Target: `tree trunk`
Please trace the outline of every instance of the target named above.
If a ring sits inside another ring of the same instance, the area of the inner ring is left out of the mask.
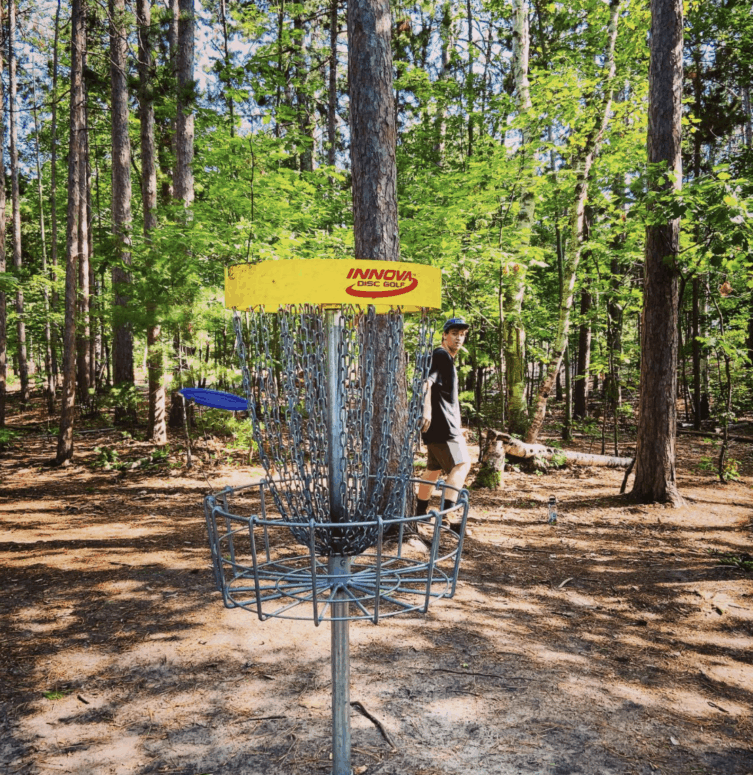
[[[295,91],[297,122],[300,135],[298,146],[299,169],[304,172],[312,172],[315,166],[315,131],[316,125],[312,115],[307,85],[309,68],[306,56],[306,32],[304,16],[299,12],[294,19],[294,28],[296,32],[294,61],[295,69]]]
[[[615,49],[621,0],[610,0],[610,16],[605,67],[607,74],[603,88],[601,103],[598,107],[593,125],[586,136],[580,158],[575,162],[576,178],[575,194],[570,217],[570,238],[568,242],[568,254],[564,269],[563,293],[559,311],[557,329],[545,378],[540,386],[535,409],[526,437],[527,442],[535,442],[543,424],[548,399],[567,344],[572,303],[577,271],[582,253],[585,222],[585,210],[588,199],[591,167],[609,122],[615,74]]]
[[[131,152],[128,128],[129,116],[127,82],[127,28],[125,0],[109,0],[110,28],[110,48],[112,175],[112,223],[115,251],[115,264],[112,270],[112,280],[114,295],[113,356],[113,371],[115,387],[134,384],[133,336],[131,323],[127,319],[129,303],[129,289],[132,279],[126,267],[131,265]],[[121,406],[115,409],[115,423],[135,422],[135,412]]]
[[[78,238],[78,291],[77,302],[78,306],[77,341],[77,392],[82,403],[88,403],[90,383],[90,346],[91,328],[90,311],[91,307],[90,284],[90,243],[88,206],[89,192],[89,149],[88,126],[88,95],[85,77],[83,83],[83,131],[81,143],[82,156],[79,177],[79,206],[80,212],[78,222],[79,233]],[[86,33],[84,32],[84,48],[82,52],[83,69],[85,73],[87,64]]]
[[[591,339],[592,335],[590,317],[593,299],[588,289],[583,289],[581,293],[580,313],[582,318],[579,328],[578,351],[578,358],[575,382],[573,393],[573,417],[580,420],[588,416],[589,375],[591,350]]]
[[[17,64],[15,48],[16,0],[9,0],[8,47],[9,81],[10,149],[12,210],[13,258],[18,283],[16,298],[18,361],[22,404],[28,403],[30,395],[29,372],[27,352],[24,301],[21,271],[23,266],[20,203],[19,175],[17,83]]]
[[[194,0],[179,0],[178,40],[176,66],[178,97],[177,102],[175,139],[176,155],[173,196],[177,200],[181,200],[187,208],[193,203],[194,195],[193,159],[194,155],[194,28]]]
[[[635,476],[632,496],[642,502],[666,502],[677,507],[683,504],[676,483],[675,456],[677,365],[678,267],[680,221],[679,217],[668,224],[646,226],[645,273],[641,350],[642,354]],[[665,163],[674,179],[654,188],[681,188],[681,139],[683,56],[683,12],[681,0],[651,0],[652,27],[650,41],[648,153],[649,166]]]
[[[504,435],[490,428],[487,433],[486,443],[484,447],[485,451],[480,463],[479,471],[472,485],[473,489],[480,488],[499,490],[502,486],[502,477],[505,466],[505,458]]]
[[[39,224],[41,244],[42,274],[45,281],[47,280],[47,255],[46,234],[44,212],[44,200],[42,180],[42,167],[40,158],[39,129],[36,88],[36,78],[32,78],[32,85],[33,115],[35,135],[35,157],[37,177],[37,186],[39,210]],[[44,321],[44,352],[45,396],[47,401],[48,415],[55,414],[56,388],[52,364],[52,345],[50,315],[50,305],[48,288],[44,284],[43,289]]]
[[[327,157],[328,165],[334,167],[336,162],[337,138],[337,68],[338,62],[337,51],[338,29],[338,0],[330,0],[330,52],[328,88],[328,140]]]
[[[50,193],[49,193],[51,216],[51,277],[53,284],[51,299],[52,313],[57,312],[59,305],[58,295],[55,285],[57,278],[59,260],[58,255],[57,191],[57,96],[59,36],[61,0],[57,0],[53,48],[52,75],[52,89],[50,110],[51,114],[50,132],[51,152]],[[56,345],[60,339],[60,333],[53,323],[52,334],[53,345],[52,350],[52,363],[54,375],[55,387],[58,387],[59,370]]]
[[[450,55],[454,45],[453,22],[453,5],[449,0],[445,0],[440,10],[441,68],[437,78],[437,83],[446,83],[450,75]],[[437,115],[436,121],[438,138],[436,147],[438,167],[445,166],[447,123],[447,99],[444,92],[440,92],[438,100]]]
[[[69,79],[71,108],[70,113],[70,132],[68,174],[68,205],[66,235],[66,275],[62,405],[57,449],[56,462],[62,464],[73,456],[73,427],[75,407],[76,375],[76,267],[79,251],[79,220],[82,214],[81,203],[80,176],[86,172],[83,163],[83,144],[85,131],[83,73],[83,59],[85,47],[85,0],[72,0],[71,11],[71,65]]]
[[[354,0],[348,7],[349,64],[349,81],[351,117],[354,231],[356,257],[366,259],[398,260],[400,253],[398,231],[395,148],[396,132],[392,86],[392,60],[390,10],[388,0]]]
[[[175,129],[175,141],[176,157],[173,181],[173,195],[175,199],[183,202],[185,209],[189,209],[194,200],[193,158],[194,154],[194,117],[193,106],[195,94],[193,77],[194,57],[194,0],[178,0],[179,13],[177,35],[176,73],[177,87],[177,105]],[[186,424],[186,401],[176,392],[172,393],[169,426],[178,427]],[[183,356],[180,345],[176,349],[178,381],[179,388],[183,386],[182,373]],[[175,341],[180,343],[181,338],[179,333]],[[186,219],[190,218],[190,212],[186,212]]]
[[[388,0],[351,0],[348,6],[348,49],[351,149],[355,258],[397,261],[400,257],[397,204],[396,122],[392,83],[392,59],[390,6]],[[379,428],[383,420],[390,423],[392,434],[402,437],[407,427],[406,379],[404,350],[398,366],[398,397],[391,417],[384,418],[386,383],[389,377],[384,359],[384,348],[375,347],[375,364],[374,423]],[[376,324],[370,334],[378,343],[386,333],[386,322],[382,316],[377,316]],[[392,474],[395,461],[388,461],[388,472]]]
[[[518,219],[518,233],[519,248],[517,261],[506,269],[504,338],[508,415],[508,427],[511,433],[522,435],[527,431],[529,420],[528,407],[526,399],[526,334],[522,319],[523,300],[525,295],[529,258],[528,254],[535,214],[535,201],[532,187],[529,182],[532,171],[523,172]],[[516,109],[519,114],[526,114],[532,107],[529,79],[529,54],[530,46],[528,6],[526,0],[513,0],[513,52],[512,67],[515,84]],[[524,129],[521,144],[522,166],[527,167],[531,155],[529,148],[531,135]]]
[[[0,289],[0,428],[5,427],[6,415],[7,375],[7,303],[5,293]],[[6,206],[5,173],[4,163],[0,163],[0,276],[6,273]],[[5,147],[5,119],[4,112],[5,98],[3,80],[3,57],[0,53],[0,151]],[[4,26],[2,2],[0,4],[0,31]]]
[[[146,244],[150,244],[152,231],[156,228],[157,183],[155,139],[155,118],[152,92],[153,86],[154,68],[152,52],[150,0],[137,0],[139,104],[141,159],[141,188],[144,217],[144,233]],[[148,421],[147,435],[156,445],[167,443],[163,357],[161,342],[161,327],[156,319],[157,307],[156,301],[150,300],[147,305]]]
[[[225,94],[225,99],[228,115],[229,130],[231,138],[235,136],[234,100],[230,91],[232,87],[232,80],[230,80],[230,73],[232,65],[232,60],[229,49],[229,36],[227,20],[227,5],[226,0],[220,0],[219,7],[219,15],[223,38],[223,51],[224,65],[228,79]]]

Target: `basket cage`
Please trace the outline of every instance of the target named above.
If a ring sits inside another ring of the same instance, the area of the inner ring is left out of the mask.
[[[372,549],[348,560],[348,574],[334,573],[330,562],[318,552],[321,545],[335,546],[338,540],[327,536],[342,530],[342,524],[310,521],[306,528],[278,512],[270,483],[266,480],[241,487],[229,488],[205,498],[204,505],[215,580],[227,608],[239,607],[257,614],[259,618],[312,619],[317,625],[322,621],[368,620],[377,625],[379,619],[412,612],[426,613],[431,600],[454,596],[468,513],[468,492],[440,482],[436,484],[441,495],[439,508],[424,516],[402,516],[352,524],[352,529],[376,536]],[[289,540],[291,530],[299,541],[303,534],[307,535],[306,553],[299,553]],[[418,552],[415,548],[418,535],[423,545]],[[410,478],[410,487],[422,480]]]

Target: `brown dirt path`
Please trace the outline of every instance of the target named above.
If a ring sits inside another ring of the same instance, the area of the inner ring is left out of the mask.
[[[719,562],[720,556],[753,554],[753,469],[747,448],[735,450],[747,479],[724,487],[696,467],[705,443],[681,437],[680,488],[688,503],[680,510],[635,505],[617,495],[623,472],[573,468],[538,476],[508,471],[501,493],[472,493],[472,537],[467,542],[457,597],[435,605],[427,616],[351,626],[353,697],[381,721],[396,745],[393,750],[369,719],[353,713],[354,769],[360,775],[520,775],[653,775],[750,775],[753,771],[753,574]],[[306,622],[260,621],[240,610],[225,610],[213,588],[200,501],[207,488],[247,482],[255,473],[229,464],[201,463],[189,475],[175,454],[164,464],[122,472],[93,467],[95,446],[106,443],[120,451],[120,460],[143,459],[152,448],[113,433],[78,437],[76,465],[62,470],[42,466],[55,450],[52,437],[28,433],[0,458],[0,687],[0,773],[239,775],[329,773],[329,630]],[[546,525],[546,501],[551,493],[559,499],[560,524]]]

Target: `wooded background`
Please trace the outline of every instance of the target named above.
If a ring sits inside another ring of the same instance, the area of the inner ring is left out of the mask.
[[[459,362],[465,418],[477,430],[493,427],[536,441],[548,402],[562,402],[561,434],[601,421],[603,446],[619,455],[619,428],[634,426],[645,348],[668,354],[677,383],[679,418],[699,430],[708,418],[724,428],[751,408],[753,380],[752,182],[753,164],[753,14],[746,0],[715,0],[685,4],[642,0],[562,2],[432,1],[390,4],[399,241],[385,247],[389,257],[442,268],[444,312],[465,315],[473,331]],[[2,0],[0,219],[0,428],[5,422],[7,389],[19,390],[22,406],[34,391],[43,392],[59,435],[58,462],[71,458],[74,425],[111,407],[118,423],[148,422],[148,437],[163,445],[168,422],[182,427],[184,406],[174,390],[187,384],[241,391],[229,314],[222,306],[223,267],[236,262],[312,258],[377,257],[372,245],[359,257],[353,231],[347,6],[342,2],[166,2]],[[678,338],[674,347],[655,321],[643,327],[644,273],[654,243],[655,265],[674,289],[656,309]],[[649,114],[679,135],[680,109],[683,129],[675,160],[648,144]],[[648,73],[651,45],[680,53]],[[648,368],[644,378],[674,404],[671,380],[665,389]],[[680,24],[670,41],[668,23],[659,6]],[[235,420],[209,415],[205,421],[226,427]],[[735,471],[721,456],[720,473]]]

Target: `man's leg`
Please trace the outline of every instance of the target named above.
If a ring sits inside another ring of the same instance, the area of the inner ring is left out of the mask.
[[[469,460],[468,462],[463,462],[453,467],[450,473],[445,480],[447,484],[460,490],[464,487],[465,480],[471,468],[471,464]],[[457,495],[453,490],[446,493],[445,499],[454,501],[457,499]]]
[[[417,499],[416,516],[422,516],[427,514],[429,501],[434,490],[435,485],[439,478],[441,473],[441,468],[434,470],[427,470],[422,477],[422,484],[419,485],[417,492]]]

